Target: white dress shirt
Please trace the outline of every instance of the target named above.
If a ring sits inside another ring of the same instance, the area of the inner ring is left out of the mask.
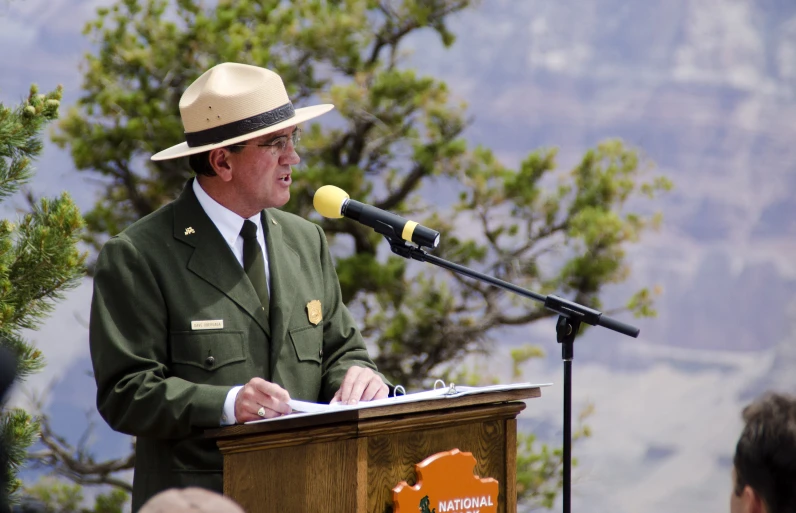
[[[203,190],[197,178],[193,180],[193,191],[202,208],[211,220],[229,246],[241,266],[243,265],[243,238],[239,235],[245,219],[218,203]],[[228,393],[224,405],[220,422],[222,426],[236,424],[235,409],[235,400],[238,392],[243,386],[235,386]],[[269,264],[265,239],[261,221],[261,216],[259,213],[248,219],[257,225],[257,240],[261,247],[264,259],[267,284],[270,296],[270,279]]]

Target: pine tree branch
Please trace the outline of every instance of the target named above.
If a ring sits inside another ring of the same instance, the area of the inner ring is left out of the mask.
[[[395,190],[386,198],[380,202],[375,203],[376,207],[386,210],[390,210],[394,208],[406,198],[418,185],[425,177],[431,175],[433,170],[421,163],[415,163],[414,167],[404,178],[400,186]],[[433,143],[429,148],[437,147],[441,147],[451,142],[463,132],[463,126],[458,126],[453,131],[446,133],[442,139]]]
[[[44,313],[49,312],[52,305],[44,301],[47,300],[54,302],[60,299],[59,294],[63,291],[67,289],[71,282],[75,282],[75,277],[69,276],[61,279],[53,283],[50,287],[43,289],[38,293],[15,302],[19,305],[12,316],[5,321],[9,325],[18,325],[23,328],[28,329],[32,329],[38,325],[36,317]],[[26,274],[30,276],[40,276],[40,270],[35,272]],[[23,321],[27,318],[30,321]]]
[[[377,62],[382,49],[386,46],[390,46],[394,50],[402,39],[412,31],[422,27],[420,21],[416,19],[398,20],[398,22],[403,21],[403,25],[396,26],[395,22],[399,15],[390,9],[388,5],[384,2],[380,2],[378,8],[385,16],[387,21],[381,28],[376,36],[376,41],[366,62],[370,67]],[[462,0],[464,1],[454,2],[447,7],[428,14],[427,19],[427,24],[433,27],[439,25],[441,20],[453,13],[464,8],[469,4],[469,0]]]
[[[325,220],[320,223],[321,227],[327,235],[334,235],[345,234],[350,235],[353,239],[356,254],[376,254],[376,249],[367,235],[371,232],[362,225],[344,218],[343,220],[335,222],[329,222]]]
[[[550,311],[543,308],[537,308],[521,315],[513,316],[509,316],[501,314],[497,314],[495,317],[495,323],[501,325],[512,326],[528,324],[553,315],[553,312]]]
[[[481,295],[485,295],[487,289],[488,291],[488,286],[485,285],[481,286],[482,282],[471,278],[466,277],[458,273],[449,270],[450,275],[462,286],[471,291],[477,293]]]
[[[366,135],[376,124],[371,120],[367,120],[362,122],[358,122],[355,127],[348,140],[352,141],[347,153],[347,164],[354,165],[359,163],[362,158],[363,151],[366,145]]]
[[[409,193],[413,191],[424,177],[430,173],[430,169],[420,164],[416,164],[409,174],[405,177],[399,188],[391,193],[387,198],[375,204],[379,208],[386,210],[394,209],[399,203],[405,200]]]
[[[530,248],[542,239],[549,237],[555,234],[565,230],[569,227],[570,221],[569,217],[561,221],[560,223],[548,226],[544,229],[539,230],[538,232],[529,237],[526,247]]]
[[[86,449],[86,442],[93,426],[90,422],[84,433],[77,447],[74,447],[63,438],[53,433],[48,415],[40,414],[39,419],[41,426],[40,442],[45,446],[45,450],[28,454],[28,460],[33,462],[37,466],[49,468],[55,473],[81,485],[108,485],[132,493],[132,485],[113,475],[121,472],[133,469],[135,460],[135,454],[133,450],[125,457],[96,462]]]
[[[111,167],[112,175],[117,178],[119,185],[123,186],[128,193],[132,205],[139,217],[143,217],[151,213],[154,209],[151,203],[143,197],[137,185],[137,178],[127,164],[129,163],[117,159],[114,161],[115,166]]]

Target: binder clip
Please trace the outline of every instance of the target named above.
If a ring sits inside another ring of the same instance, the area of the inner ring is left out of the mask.
[[[399,389],[400,389],[401,393],[401,395],[406,395],[406,393],[405,388],[401,385],[396,385],[393,390],[393,397],[397,397]]]

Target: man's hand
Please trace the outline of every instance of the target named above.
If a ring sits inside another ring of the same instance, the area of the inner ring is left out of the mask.
[[[345,376],[339,389],[335,394],[330,404],[339,402],[343,404],[356,404],[360,401],[369,401],[375,399],[381,399],[387,397],[389,388],[373,370],[363,367],[354,366],[349,368]]]
[[[272,418],[292,412],[291,408],[288,404],[290,397],[288,392],[277,384],[263,380],[265,379],[254,377],[238,391],[235,401],[235,417],[237,422],[241,423],[264,418]]]

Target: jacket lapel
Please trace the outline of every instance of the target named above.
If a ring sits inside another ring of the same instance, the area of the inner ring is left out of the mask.
[[[291,286],[291,277],[298,276],[301,271],[301,262],[298,253],[287,244],[283,237],[282,227],[267,209],[262,216],[263,227],[267,226],[266,232],[268,257],[270,272],[271,294],[270,308],[271,322],[273,336],[271,338],[271,376],[277,379],[275,366],[283,346],[288,336],[288,329],[290,318],[295,301],[295,287]]]
[[[216,288],[236,303],[252,317],[269,337],[271,333],[268,316],[268,312],[263,311],[260,301],[254,289],[228,245],[201,206],[193,193],[192,180],[189,180],[180,197],[174,204],[174,237],[179,240],[195,248],[187,264],[189,270]]]

